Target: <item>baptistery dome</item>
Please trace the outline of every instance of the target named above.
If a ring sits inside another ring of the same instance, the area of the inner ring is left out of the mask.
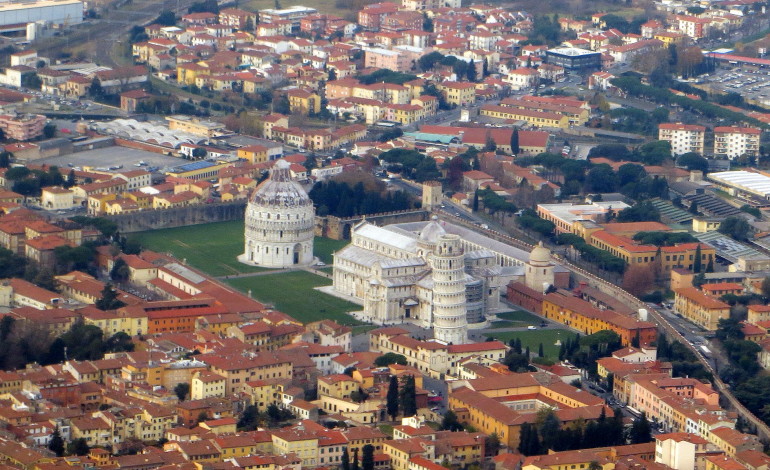
[[[238,259],[245,263],[259,266],[279,268],[294,266],[308,265],[313,262],[314,214],[313,203],[302,186],[291,178],[289,163],[280,159],[271,170],[269,178],[258,186],[248,202],[245,215],[245,252]]]

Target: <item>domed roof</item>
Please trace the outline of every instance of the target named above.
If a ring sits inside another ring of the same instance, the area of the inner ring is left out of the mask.
[[[278,160],[271,170],[269,178],[261,183],[257,188],[251,198],[251,203],[266,206],[271,206],[292,207],[313,205],[307,193],[300,184],[293,180],[289,170],[290,164],[284,160]]]
[[[445,230],[438,222],[438,217],[433,216],[431,222],[424,227],[421,231],[419,235],[419,241],[435,244],[441,236],[446,234]]]
[[[549,249],[543,246],[543,242],[541,242],[531,251],[529,259],[530,263],[537,263],[546,264],[550,263],[551,259],[551,253]]]

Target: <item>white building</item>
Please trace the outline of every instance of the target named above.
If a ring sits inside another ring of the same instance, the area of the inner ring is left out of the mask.
[[[704,438],[694,434],[682,432],[663,434],[656,436],[655,462],[663,464],[675,470],[693,470],[705,468],[705,459],[708,443]]]
[[[464,338],[465,323],[471,324],[483,322],[487,312],[498,308],[500,291],[512,280],[522,279],[529,253],[489,238],[469,229],[435,220],[428,222],[417,222],[378,227],[365,221],[351,228],[351,244],[334,254],[333,286],[336,291],[359,299],[364,304],[364,318],[377,324],[414,323],[426,328],[436,327],[436,337],[444,341],[456,343]]]
[[[685,153],[694,152],[702,155],[704,152],[705,127],[697,125],[690,125],[679,123],[663,123],[659,125],[659,140],[667,141],[671,142],[672,152],[675,155],[680,155]]]
[[[502,80],[510,85],[511,88],[515,90],[521,90],[535,87],[538,84],[540,76],[536,69],[529,68],[520,68],[509,71],[508,73]]]
[[[761,133],[760,129],[751,128],[729,127],[714,127],[714,156],[725,156],[731,160],[742,155],[756,156],[759,152],[760,139]]]
[[[41,1],[23,2],[0,2],[0,25],[13,25],[31,23],[39,21],[49,22],[55,25],[59,25],[70,26],[82,23],[85,3],[79,0],[39,0]]]
[[[268,179],[258,186],[247,205],[245,216],[245,253],[238,258],[241,262],[258,266],[282,268],[293,266],[310,265],[313,261],[314,223],[315,212],[312,201],[300,184],[292,180],[290,172],[290,164],[284,160],[279,160],[274,166]]]

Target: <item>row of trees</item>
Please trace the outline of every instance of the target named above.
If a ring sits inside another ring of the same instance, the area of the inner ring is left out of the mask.
[[[45,326],[27,321],[18,321],[9,315],[0,319],[0,369],[11,370],[20,368],[27,364],[34,363],[45,365],[61,363],[68,359],[79,360],[97,360],[102,358],[109,352],[132,351],[135,347],[130,337],[122,331],[106,339],[103,332],[98,326],[84,324],[82,319],[76,320],[67,332],[56,338],[52,337]]]
[[[403,174],[407,178],[418,182],[422,182],[432,180],[437,180],[441,178],[441,174],[437,167],[435,160],[415,150],[401,149],[392,149],[380,155],[379,158],[388,164],[386,168],[390,171]]]
[[[348,183],[332,181],[317,183],[308,194],[317,208],[316,213],[320,216],[331,215],[339,217],[347,217],[384,212],[405,210],[413,207],[413,203],[409,195],[403,191],[386,191],[377,189],[367,190],[363,182],[359,182],[351,187]]]
[[[401,384],[399,384],[399,379],[395,376],[391,376],[386,397],[386,411],[393,421],[400,413],[405,417],[415,416],[417,412],[416,391],[415,378],[411,375],[407,375],[402,378]]]

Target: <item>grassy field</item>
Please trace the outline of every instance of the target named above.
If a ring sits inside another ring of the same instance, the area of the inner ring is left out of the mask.
[[[326,319],[330,319],[342,324],[354,326],[363,324],[351,316],[346,312],[361,310],[360,306],[318,291],[313,288],[331,284],[331,280],[303,271],[293,271],[226,280],[227,283],[245,293],[250,290],[253,298],[265,303],[271,303],[278,310],[290,315],[296,319],[305,323]]]
[[[141,232],[129,235],[140,242],[144,248],[163,253],[170,253],[180,260],[186,260],[188,264],[212,276],[224,276],[264,271],[268,269],[245,265],[237,261],[236,257],[243,252],[243,235],[244,225],[243,221],[231,221]],[[348,242],[316,237],[313,251],[321,260],[328,264],[332,262],[331,253],[342,248]]]
[[[518,337],[522,343],[522,348],[529,346],[532,353],[536,354],[540,343],[543,344],[545,356],[554,360],[558,359],[559,346],[554,345],[558,338],[563,344],[569,338],[573,338],[577,335],[571,331],[560,329],[549,329],[545,330],[533,330],[509,332],[491,333],[487,333],[487,337],[492,337],[506,343],[510,340]]]
[[[347,245],[350,241],[342,240],[335,240],[328,238],[316,237],[314,243],[314,254],[323,262],[329,265],[333,262],[332,253],[340,250]]]
[[[497,318],[504,320],[521,323],[524,323],[528,325],[538,325],[542,320],[542,318],[536,315],[523,311],[513,311],[509,312],[500,313],[496,314]]]
[[[236,257],[244,252],[243,232],[244,224],[242,220],[196,225],[135,233],[129,236],[139,241],[144,248],[159,252],[170,253],[180,260],[186,260],[187,264],[200,270],[212,276],[221,276],[264,271],[265,269],[242,264],[237,261]]]

